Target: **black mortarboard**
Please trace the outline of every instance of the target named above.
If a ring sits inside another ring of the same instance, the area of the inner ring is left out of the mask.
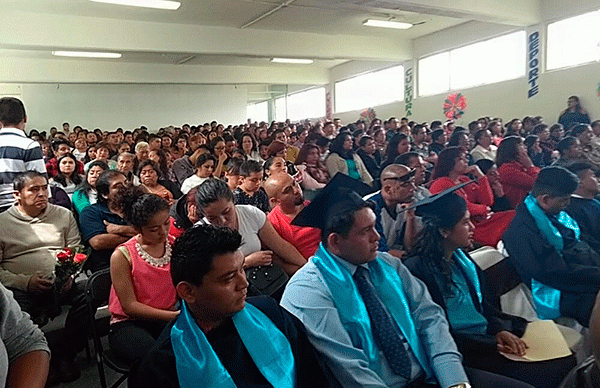
[[[422,217],[425,222],[429,220],[434,221],[438,227],[452,227],[463,217],[467,209],[465,200],[454,192],[457,190],[473,182],[474,181],[468,181],[452,187],[422,200],[403,210],[405,211],[416,207],[415,215]]]
[[[361,198],[372,192],[372,188],[361,181],[350,177],[342,173],[337,173],[315,198],[293,219],[292,224],[298,226],[305,226],[317,228],[323,230],[327,229],[331,220],[337,216],[365,206],[366,201]]]

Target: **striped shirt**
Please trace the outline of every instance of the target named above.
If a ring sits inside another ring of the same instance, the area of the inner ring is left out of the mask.
[[[24,131],[16,128],[2,128],[0,131],[0,208],[14,204],[13,185],[14,178],[21,172],[32,170],[38,171],[42,173],[46,173],[45,165],[41,148],[39,143],[25,136]]]

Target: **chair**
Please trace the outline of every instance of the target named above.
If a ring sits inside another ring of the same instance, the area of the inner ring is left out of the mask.
[[[104,365],[123,375],[110,388],[115,388],[121,385],[127,379],[131,365],[123,360],[116,354],[111,349],[103,350],[101,341],[101,337],[107,335],[109,327],[108,322],[109,317],[96,319],[96,311],[99,306],[107,306],[112,282],[111,283],[110,269],[105,269],[92,274],[89,278],[86,285],[86,296],[88,304],[90,321],[98,368],[101,386],[103,388],[107,388],[106,378],[104,371]]]

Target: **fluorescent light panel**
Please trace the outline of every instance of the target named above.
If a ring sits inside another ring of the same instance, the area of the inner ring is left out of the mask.
[[[369,19],[365,21],[364,20],[363,25],[367,26],[376,27],[388,28],[399,29],[407,29],[411,28],[414,24],[400,22],[380,20],[373,19]]]
[[[314,61],[311,59],[304,59],[284,58],[273,58],[272,57],[271,62],[279,63],[300,64],[312,64]]]
[[[118,53],[96,52],[87,52],[65,51],[52,51],[52,55],[58,56],[73,57],[96,58],[121,58],[122,54]]]
[[[177,10],[181,5],[181,3],[177,1],[163,0],[90,0],[90,1],[102,3],[122,5],[131,6],[151,8],[161,9],[168,10]]]

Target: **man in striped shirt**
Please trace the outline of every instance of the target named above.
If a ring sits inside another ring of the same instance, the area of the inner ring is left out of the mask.
[[[23,103],[19,99],[12,97],[0,98],[0,123],[2,127],[0,130],[0,213],[6,210],[14,203],[13,188],[13,180],[19,173],[30,170],[34,170],[45,174],[46,170],[40,145],[35,141],[27,137],[25,133],[25,127],[27,119]]]

